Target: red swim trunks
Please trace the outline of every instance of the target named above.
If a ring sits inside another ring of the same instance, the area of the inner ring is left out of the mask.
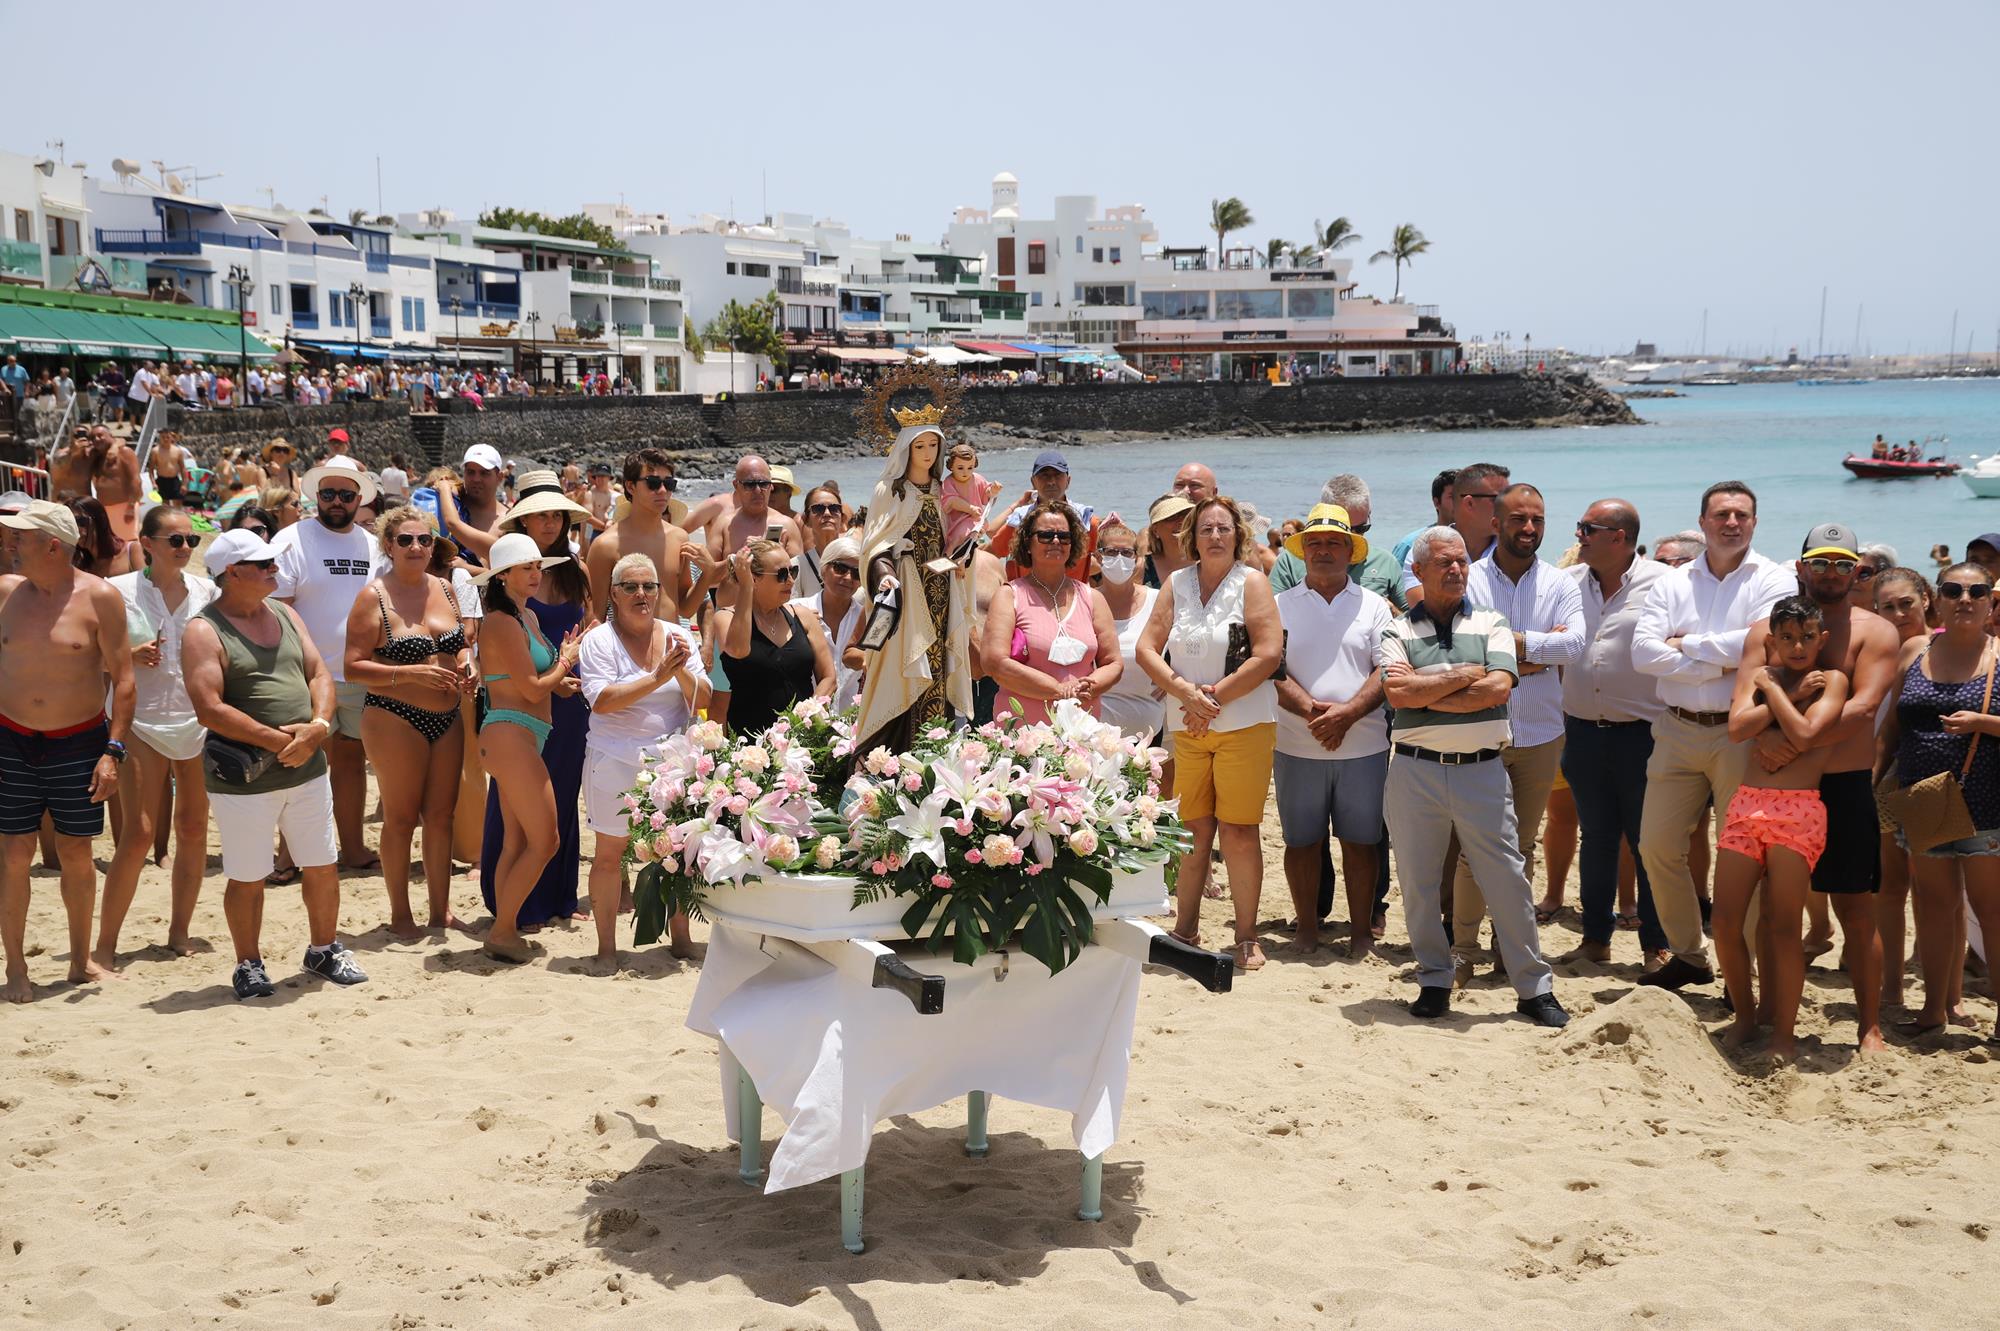
[[[1745,785],[1738,788],[1728,806],[1724,828],[1717,841],[1718,849],[1732,850],[1763,865],[1768,847],[1781,846],[1803,856],[1809,870],[1816,865],[1827,845],[1827,813],[1818,791],[1773,789]]]

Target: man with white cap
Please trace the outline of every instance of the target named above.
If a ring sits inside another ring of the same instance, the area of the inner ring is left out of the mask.
[[[18,537],[18,531],[0,524],[0,575],[16,573],[15,554]],[[33,501],[33,497],[25,492],[11,489],[0,496],[0,517],[9,516],[23,512]]]
[[[245,529],[219,535],[204,556],[219,594],[185,629],[182,646],[185,683],[197,717],[211,735],[205,782],[220,837],[226,883],[224,908],[236,960],[231,984],[239,1001],[275,993],[261,955],[262,895],[274,864],[273,839],[281,831],[300,869],[310,939],[303,966],[337,985],[353,985],[367,978],[336,938],[339,898],[333,794],[322,746],[332,735],[336,685],[298,610],[271,600],[278,589],[280,549]]]
[[[373,868],[378,862],[363,842],[362,821],[366,781],[365,760],[360,739],[366,689],[346,683],[343,672],[347,620],[358,595],[367,587],[381,554],[375,536],[354,523],[358,509],[376,502],[377,483],[350,458],[338,457],[307,472],[304,489],[317,505],[313,516],[281,531],[273,542],[276,560],[276,596],[297,610],[334,683],[337,703],[327,748],[336,820],[340,835],[341,864],[350,868]]]
[[[498,534],[497,527],[506,509],[499,496],[500,481],[506,465],[497,449],[489,445],[475,444],[467,449],[462,460],[460,485],[455,488],[441,480],[439,487],[453,502],[440,505],[446,531],[458,545],[464,560],[475,565],[482,564]]]
[[[90,932],[97,885],[90,841],[104,829],[104,804],[115,791],[136,699],[123,598],[108,582],[74,567],[72,558],[80,536],[74,517],[65,505],[37,499],[0,522],[15,534],[18,574],[0,575],[0,945],[4,945],[5,977],[0,999],[23,1004],[33,997],[26,966],[25,935],[30,866],[45,813],[53,823],[69,930],[71,983],[90,982],[110,974],[90,959]],[[106,715],[106,679],[110,684],[110,715]]]

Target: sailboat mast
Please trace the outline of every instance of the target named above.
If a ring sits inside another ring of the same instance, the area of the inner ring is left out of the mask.
[[[1816,350],[1818,357],[1822,358],[1826,355],[1825,338],[1825,322],[1828,288],[1823,285],[1818,335]]]

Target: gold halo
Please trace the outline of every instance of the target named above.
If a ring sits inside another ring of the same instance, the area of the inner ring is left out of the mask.
[[[912,424],[938,425],[941,430],[948,426],[955,415],[964,390],[962,385],[933,363],[911,362],[896,367],[871,386],[856,414],[862,437],[870,442],[877,452],[886,454],[893,448],[899,429]],[[896,399],[909,396],[928,397],[928,402],[915,406],[896,407]]]

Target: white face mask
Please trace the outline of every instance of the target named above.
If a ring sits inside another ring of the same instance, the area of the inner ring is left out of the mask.
[[[1099,557],[1100,571],[1104,580],[1117,585],[1121,585],[1131,580],[1136,570],[1136,557],[1132,555],[1108,555]]]

